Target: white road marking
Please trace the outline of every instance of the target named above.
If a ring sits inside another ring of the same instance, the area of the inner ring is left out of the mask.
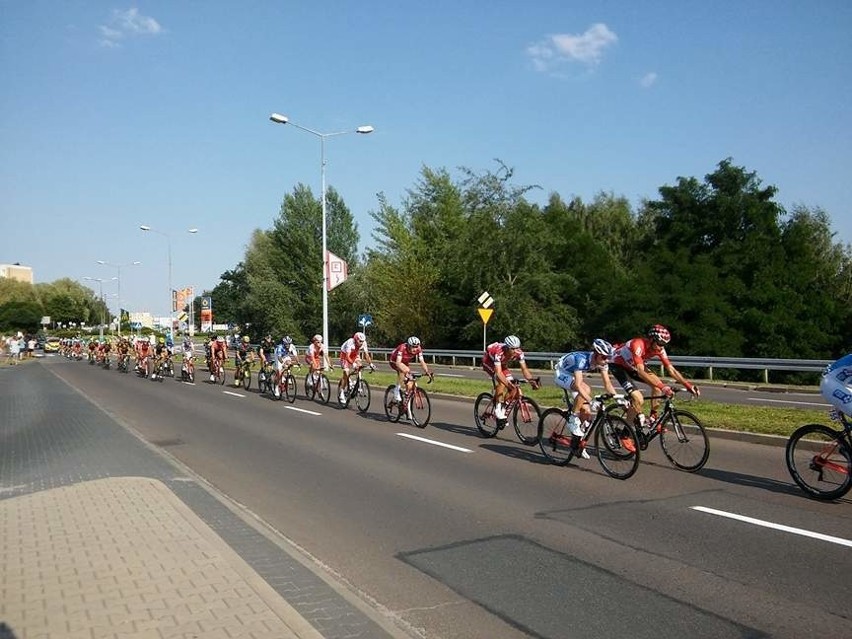
[[[459,378],[463,378],[465,376],[461,374],[436,373],[436,376],[453,377]]]
[[[322,413],[305,409],[300,408],[292,406],[284,406],[289,410],[291,410],[312,415],[321,417]]]
[[[758,402],[769,402],[789,404],[803,405],[812,406],[817,406],[827,408],[831,407],[826,403],[807,402],[788,400],[781,400],[761,398],[755,398],[749,397],[748,400]]]
[[[814,532],[803,529],[787,526],[723,511],[694,505],[691,509],[706,513],[720,516],[756,525],[791,533],[845,546],[852,547],[852,540],[850,540]]]
[[[245,396],[246,395],[225,390],[226,391],[222,391],[223,393],[224,394],[237,397],[244,398]]]
[[[410,439],[446,448],[466,453],[472,453],[473,450],[460,447],[436,441],[404,433],[395,433],[399,436]]]

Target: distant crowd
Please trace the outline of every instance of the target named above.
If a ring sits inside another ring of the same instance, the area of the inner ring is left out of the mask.
[[[16,365],[23,359],[32,358],[37,346],[37,341],[34,335],[25,335],[20,331],[8,337],[0,336],[0,346],[4,351],[3,355],[7,364]]]

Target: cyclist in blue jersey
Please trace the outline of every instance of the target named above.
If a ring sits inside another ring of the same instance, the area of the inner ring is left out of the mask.
[[[826,369],[821,380],[820,389],[822,396],[835,408],[848,417],[852,417],[852,352],[830,364]]]
[[[584,379],[584,373],[599,371],[604,385],[605,392],[614,395],[615,391],[608,372],[608,363],[615,353],[614,347],[605,340],[598,338],[593,341],[593,349],[589,351],[578,351],[566,353],[559,359],[555,368],[554,377],[555,384],[573,396],[573,409],[568,425],[572,435],[579,437],[584,434],[582,424],[591,420],[592,416],[590,405],[593,399],[591,388]],[[583,458],[590,458],[583,448],[580,453]]]

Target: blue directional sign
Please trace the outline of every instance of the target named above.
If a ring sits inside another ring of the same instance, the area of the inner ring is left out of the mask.
[[[138,330],[142,328],[142,323],[140,322],[131,322],[130,325],[131,329]]]
[[[358,319],[358,324],[363,327],[371,326],[373,323],[372,316],[368,314],[361,314]]]

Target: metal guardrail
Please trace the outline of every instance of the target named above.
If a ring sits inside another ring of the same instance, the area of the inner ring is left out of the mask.
[[[763,370],[764,383],[769,383],[769,371],[821,372],[832,362],[829,360],[768,359],[692,356],[669,356],[672,364],[680,368],[698,368],[707,370],[707,379],[713,380],[714,369]],[[469,365],[473,367],[480,365],[483,353],[479,350],[437,350],[427,349],[425,353],[426,359],[432,363],[449,363],[453,365]],[[565,353],[543,352],[525,352],[525,359],[531,362],[546,363],[548,368],[554,368],[557,361]],[[369,348],[372,354],[389,356],[393,349],[385,348]]]

